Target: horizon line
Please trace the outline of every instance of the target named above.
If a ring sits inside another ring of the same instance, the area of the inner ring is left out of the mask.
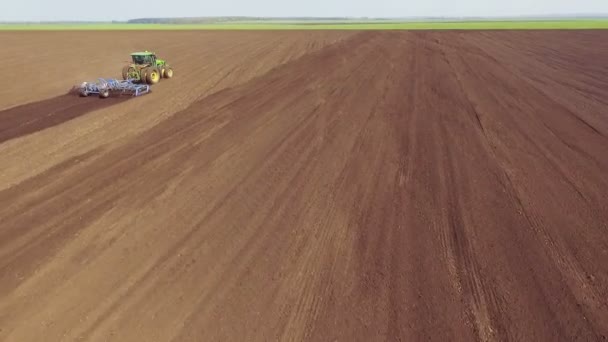
[[[362,16],[254,16],[232,15],[208,16],[176,17],[142,17],[119,20],[114,19],[100,20],[87,20],[81,19],[59,20],[30,20],[26,19],[22,20],[0,20],[0,23],[8,24],[15,23],[64,23],[69,22],[80,23],[84,22],[89,23],[129,23],[129,21],[140,20],[203,19],[224,19],[228,18],[249,19],[268,19],[275,20],[279,19],[330,20],[337,20],[344,19],[351,20],[355,19],[372,20],[409,20],[414,19],[418,20],[423,19],[453,19],[457,20],[470,19],[539,19],[556,18],[567,19],[604,18],[608,18],[608,13],[573,13],[571,14],[536,14],[514,15],[503,16],[489,15],[447,16],[384,16],[380,17]]]

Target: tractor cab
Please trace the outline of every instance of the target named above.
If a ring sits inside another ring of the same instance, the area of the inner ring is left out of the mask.
[[[156,65],[156,55],[153,53],[146,51],[144,52],[138,52],[131,54],[133,63],[137,65]]]

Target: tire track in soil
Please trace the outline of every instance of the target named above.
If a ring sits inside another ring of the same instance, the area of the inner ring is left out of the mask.
[[[591,278],[572,250],[555,231],[560,225],[547,226],[547,215],[540,214],[536,208],[542,201],[531,207],[530,201],[541,192],[531,193],[517,184],[513,179],[520,169],[527,169],[531,163],[521,161],[514,166],[511,158],[520,158],[512,146],[505,151],[505,143],[512,139],[528,145],[520,150],[528,152],[537,151],[535,160],[543,160],[542,168],[550,167],[544,173],[545,179],[562,179],[553,183],[553,188],[562,183],[571,187],[565,193],[572,192],[566,197],[572,205],[582,206],[581,211],[588,211],[591,216],[597,215],[592,208],[598,203],[588,200],[586,195],[571,181],[572,171],[567,169],[575,164],[576,159],[589,163],[596,158],[585,152],[586,159],[575,157],[570,159],[570,163],[560,163],[554,148],[564,141],[542,121],[545,114],[544,95],[531,88],[526,92],[530,98],[535,98],[539,108],[535,117],[528,119],[520,117],[523,113],[518,107],[526,108],[528,99],[521,100],[519,106],[509,105],[512,114],[496,117],[496,110],[488,110],[487,102],[510,101],[517,98],[524,98],[516,93],[512,93],[513,97],[501,96],[505,92],[489,95],[485,90],[491,90],[499,78],[503,87],[514,87],[512,79],[503,74],[501,69],[488,68],[485,62],[468,60],[461,56],[452,48],[449,54],[463,84],[464,89],[476,89],[472,80],[484,78],[482,83],[488,86],[484,91],[470,92],[474,100],[467,96],[469,102],[475,106],[478,116],[483,111],[485,139],[491,148],[492,158],[500,169],[498,176],[517,209],[525,219],[528,231],[514,232],[516,237],[530,247],[520,249],[526,254],[531,266],[538,270],[545,270],[551,264],[551,271],[544,274],[555,280],[537,283],[538,292],[545,297],[545,301],[552,302],[551,293],[562,291],[560,283],[574,276],[576,285],[562,295],[570,300],[559,304],[569,307],[555,313],[549,312],[543,313],[553,320],[563,322],[558,326],[563,327],[567,322],[578,327],[579,331],[585,331],[587,338],[599,338],[601,334],[594,335],[593,331],[603,331],[601,320],[590,321],[587,317],[597,315],[596,310],[605,310],[606,306],[601,304],[602,290],[589,282]],[[550,125],[557,126],[570,119],[566,114],[560,116],[558,121],[553,111]],[[575,321],[566,317],[561,317],[566,312],[577,312],[584,319]],[[596,244],[605,244],[605,239],[600,238],[587,246],[597,250]],[[570,330],[558,330],[556,334],[573,337]],[[585,133],[590,139],[580,140],[588,144],[598,138]],[[459,48],[469,45],[455,37],[452,42],[460,42]],[[594,234],[593,224],[586,225],[588,234]],[[548,258],[547,262],[536,265],[539,259]],[[538,168],[533,171],[523,171],[530,175],[539,172]],[[581,307],[582,303],[590,309],[587,314]],[[505,129],[508,123],[519,128]],[[598,175],[590,173],[588,180],[590,181]],[[536,232],[537,236],[526,236],[530,232]],[[551,212],[550,205],[541,205],[547,207],[546,212]],[[605,188],[601,180],[595,184]],[[549,129],[550,135],[544,134],[544,129]],[[569,111],[559,107],[559,111]],[[548,204],[553,202],[541,200]],[[504,135],[496,135],[502,131]],[[579,128],[585,130],[585,125]],[[599,272],[603,277],[605,272]]]

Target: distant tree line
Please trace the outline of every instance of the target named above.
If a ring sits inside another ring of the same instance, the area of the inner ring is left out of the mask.
[[[141,18],[129,20],[126,23],[139,24],[202,24],[250,22],[272,22],[323,23],[342,23],[346,22],[353,23],[376,22],[397,22],[436,21],[486,21],[507,20],[511,21],[526,20],[549,20],[608,19],[608,14],[574,14],[572,15],[517,16],[513,17],[476,17],[472,16],[454,17],[414,17],[392,18],[377,18],[361,17],[357,18],[349,17],[250,17],[242,16],[208,17],[172,18]]]
[[[218,23],[252,21],[268,22],[271,21],[342,21],[365,20],[365,18],[325,17],[322,18],[308,17],[253,17],[231,16],[229,17],[204,17],[182,18],[141,18],[128,20],[127,23],[138,24],[207,24]]]

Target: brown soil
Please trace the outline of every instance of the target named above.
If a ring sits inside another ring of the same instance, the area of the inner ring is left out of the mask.
[[[99,49],[111,53],[119,63],[129,51],[151,47],[175,63],[175,78],[161,81],[149,96],[98,107],[101,100],[60,97],[72,84],[121,71],[100,60],[77,65],[85,79],[56,80],[65,70],[46,69],[53,82],[20,96],[21,83],[0,98],[0,218],[0,341],[73,340],[213,341],[218,340],[469,341],[473,340],[594,341],[608,338],[608,67],[608,31],[539,32],[314,32],[168,32],[152,37],[141,33],[56,33],[0,34],[4,75],[29,61],[8,57],[46,43],[46,61],[87,60]],[[63,45],[76,38],[82,41],[68,57]],[[19,128],[35,119],[36,125]]]

